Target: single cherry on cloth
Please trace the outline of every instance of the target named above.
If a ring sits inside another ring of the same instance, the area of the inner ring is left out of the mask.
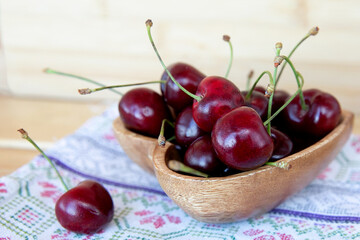
[[[211,136],[209,134],[200,137],[191,144],[188,148],[185,154],[184,163],[185,165],[204,173],[211,175],[212,174],[221,172],[225,167],[223,163],[219,160],[212,145]]]
[[[287,129],[291,132],[292,131],[300,134],[319,138],[324,136],[335,128],[339,122],[341,117],[341,108],[339,103],[333,95],[316,89],[309,89],[304,91],[303,92],[304,99],[308,109],[302,109],[299,95],[298,97],[297,95],[284,110],[282,114],[282,117]]]
[[[244,99],[240,91],[235,84],[228,80],[222,77],[216,76],[209,76],[202,80],[198,87],[196,94],[202,99],[200,101],[194,100],[193,105],[193,117],[198,126],[203,130],[209,133],[218,119],[227,113],[236,108],[244,105]]]
[[[259,114],[263,121],[266,120],[267,116],[268,102],[268,98],[262,93],[258,91],[253,91],[251,94],[249,99],[245,98],[248,93],[248,91],[244,91],[243,94],[245,101],[245,105],[252,108]]]
[[[192,66],[185,63],[179,62],[171,65],[167,67],[168,70],[178,83],[191,93],[195,94],[199,84],[206,76],[198,70]],[[193,99],[181,90],[170,78],[166,71],[164,71],[161,77],[161,80],[165,80],[167,82],[161,84],[161,91],[167,104],[173,108],[177,113],[181,111],[186,107],[192,104]]]
[[[199,128],[199,127],[193,119],[192,108],[191,106],[188,106],[177,116],[175,124],[175,134],[176,142],[180,145],[186,147],[187,147],[194,141],[201,136],[205,134],[205,132]]]
[[[228,113],[217,121],[212,132],[212,143],[217,154],[221,161],[232,168],[239,170],[250,170],[263,165],[269,160],[273,152],[274,146],[272,139],[268,133],[259,115],[254,109],[244,106],[235,109]]]
[[[60,224],[65,228],[71,231],[79,233],[90,234],[98,231],[112,220],[114,213],[114,207],[112,199],[107,190],[100,184],[91,180],[88,180],[81,182],[75,187],[63,194],[56,203],[55,210],[56,216]]]
[[[118,106],[121,120],[123,121],[125,127],[130,130],[146,135],[153,137],[157,137],[159,135],[163,119],[170,119],[170,115],[169,110],[161,95],[154,91],[150,89],[146,88],[134,88],[126,93],[121,99]]]
[[[271,137],[273,141],[274,145],[274,149],[272,155],[270,159],[270,161],[275,161],[283,158],[287,156],[292,153],[293,147],[293,143],[291,139],[284,133],[274,128],[272,128],[271,131]]]

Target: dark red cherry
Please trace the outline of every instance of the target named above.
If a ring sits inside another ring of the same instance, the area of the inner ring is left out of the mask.
[[[205,135],[200,137],[191,144],[186,151],[184,160],[184,164],[188,166],[204,173],[210,174],[210,175],[216,172],[220,172],[224,167],[223,163],[219,160],[213,148],[210,135]]]
[[[218,119],[227,113],[236,108],[244,105],[244,100],[242,95],[239,89],[230,81],[224,78],[216,76],[209,76],[202,80],[197,89],[196,95],[201,97],[201,101],[194,100],[193,107],[193,117],[198,126],[203,130],[209,133]]]
[[[112,199],[107,190],[100,184],[94,181],[86,180],[68,191],[61,196],[56,203],[55,210],[56,216],[60,224],[66,229],[78,233],[89,234],[97,232],[112,220],[114,213],[114,207]]]
[[[159,94],[154,91],[150,89],[144,88],[136,88],[127,92],[121,99],[118,106],[121,119],[126,127],[130,130],[149,136],[156,137],[159,135],[163,119],[169,119],[170,117],[169,111],[163,99]]]
[[[304,99],[307,106],[307,110],[303,110],[300,103],[300,99],[299,95],[295,97],[291,103],[284,109],[282,116],[288,130],[294,132],[298,133],[301,135],[306,135],[316,137],[321,137],[325,135],[331,131],[336,127],[339,122],[341,115],[341,108],[339,103],[335,97],[325,92],[315,89],[311,89],[303,91]]]
[[[253,91],[249,99],[246,99],[246,95],[248,94],[248,91],[244,91],[243,94],[245,101],[245,105],[252,108],[259,114],[263,121],[267,119],[268,99],[264,94],[259,92],[260,91]]]
[[[191,65],[184,63],[179,62],[169,66],[168,70],[178,83],[191,93],[195,94],[199,84],[206,76]],[[185,93],[171,80],[166,71],[164,71],[161,77],[161,80],[165,80],[167,82],[165,84],[161,84],[161,91],[167,104],[173,108],[177,113],[181,111],[186,107],[192,104],[193,99]]]
[[[217,154],[221,161],[232,168],[239,170],[250,170],[265,164],[271,157],[274,147],[273,141],[267,132],[260,117],[254,109],[244,106],[235,109],[228,113],[217,121],[212,132],[212,143]]]
[[[192,111],[192,107],[188,106],[177,116],[175,124],[175,132],[176,142],[180,145],[186,147],[187,147],[194,141],[201,136],[205,134],[205,132],[199,128],[195,121],[194,122]]]
[[[293,147],[293,143],[292,141],[287,135],[280,131],[274,128],[272,128],[271,131],[271,137],[273,141],[274,145],[274,149],[272,155],[270,159],[270,161],[275,161],[283,158],[287,156],[292,153]]]

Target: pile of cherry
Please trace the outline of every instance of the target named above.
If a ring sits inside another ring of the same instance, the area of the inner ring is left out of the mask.
[[[146,88],[136,88],[129,91],[122,97],[119,103],[120,116],[126,128],[141,134],[153,137],[159,137],[159,144],[164,145],[164,123],[168,126],[165,131],[167,137],[177,148],[183,157],[183,163],[189,167],[211,176],[223,176],[241,171],[251,170],[266,164],[282,167],[281,163],[271,164],[274,162],[311,145],[323,137],[338,125],[341,115],[341,108],[335,97],[330,94],[317,89],[310,89],[302,91],[302,84],[298,81],[299,90],[292,96],[287,91],[275,89],[276,81],[270,82],[268,89],[255,85],[247,91],[240,91],[234,83],[224,77],[216,76],[207,76],[192,66],[185,63],[176,63],[166,67],[161,77],[161,95],[154,91]],[[301,76],[295,69],[288,57],[278,55],[274,62],[276,69],[285,58],[294,70],[295,77],[299,80]],[[270,115],[277,112],[280,108],[284,108],[273,119],[268,119]],[[279,53],[283,45],[277,43],[276,47]],[[147,22],[149,34],[153,22]],[[158,55],[154,44],[152,45]],[[164,65],[159,55],[160,62]]]
[[[173,142],[184,157],[184,164],[211,176],[223,176],[227,174],[256,168],[263,165],[269,161],[274,161],[305,148],[317,141],[331,131],[339,123],[341,111],[339,103],[332,95],[316,89],[311,89],[303,91],[305,102],[308,108],[302,111],[299,96],[295,97],[279,115],[273,119],[273,124],[270,136],[263,123],[266,119],[269,99],[265,96],[265,89],[257,86],[248,99],[246,91],[242,92],[230,81],[222,77],[214,76],[206,76],[195,68],[185,63],[176,63],[168,67],[168,71],[182,86],[192,93],[201,98],[198,102],[183,92],[170,78],[166,71],[160,79],[167,81],[161,84],[161,95],[154,91],[146,88],[136,88],[129,91],[124,95],[119,103],[120,116],[127,129],[152,137],[158,137],[161,130],[163,119],[174,120],[174,127],[167,127],[166,132],[169,137],[175,136]],[[275,90],[273,98],[273,112],[277,111],[286,101],[291,96],[285,90]],[[175,117],[170,114],[175,112]]]

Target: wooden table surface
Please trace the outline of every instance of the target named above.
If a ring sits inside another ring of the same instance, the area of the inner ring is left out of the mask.
[[[111,103],[107,102],[84,102],[59,100],[19,98],[8,96],[4,96],[0,95],[0,107],[1,111],[0,118],[0,176],[9,174],[28,162],[32,160],[35,156],[39,154],[26,140],[22,139],[16,129],[24,128],[37,143],[41,147],[45,149],[56,141],[72,133],[83,124],[86,120],[103,112]],[[360,114],[355,117],[354,134],[360,134]]]

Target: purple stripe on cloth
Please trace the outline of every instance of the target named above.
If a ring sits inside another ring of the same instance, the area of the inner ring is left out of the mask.
[[[342,216],[334,216],[319,214],[304,212],[290,210],[280,209],[274,209],[269,212],[271,213],[280,214],[289,215],[311,219],[318,220],[333,222],[360,222],[360,217]]]
[[[83,177],[84,177],[95,180],[102,183],[124,188],[129,189],[140,190],[145,191],[156,194],[167,196],[165,192],[150,188],[146,187],[144,187],[128,184],[121,183],[101,178],[91,175],[83,173],[67,165],[60,160],[54,157],[50,156],[49,157],[54,163],[62,168],[72,172]]]

